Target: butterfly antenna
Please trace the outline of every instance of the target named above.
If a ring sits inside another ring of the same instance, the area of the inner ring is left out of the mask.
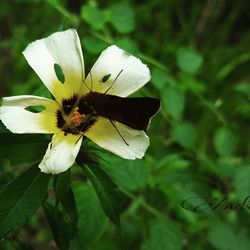
[[[114,80],[111,85],[104,93],[105,94],[111,89],[118,78],[121,74],[123,70],[123,68],[118,74]]]
[[[114,123],[110,118],[109,120],[110,122],[117,132],[127,146],[129,146],[129,145],[119,131]]]
[[[92,93],[93,85],[93,80],[91,70],[89,72],[91,80],[91,90],[90,90]]]
[[[90,74],[91,82],[91,87],[88,86],[85,80],[87,79],[83,80],[83,83],[91,93],[92,89],[92,82],[93,82],[92,78],[91,69],[89,73]],[[82,84],[82,86],[83,86],[83,85]],[[82,92],[82,91],[81,90],[81,92]]]
[[[92,91],[88,86],[85,81],[84,79],[83,81],[84,85],[87,87],[89,91]]]
[[[76,145],[78,143],[80,139],[84,136],[84,133],[82,133],[79,137],[75,143]]]

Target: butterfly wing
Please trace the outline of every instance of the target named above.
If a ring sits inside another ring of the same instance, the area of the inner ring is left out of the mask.
[[[153,98],[147,97],[125,98],[112,95],[105,94],[94,92],[90,92],[86,98],[86,102],[90,105],[92,105],[95,111],[97,116],[101,116],[112,120],[117,121],[130,127],[139,130],[147,130],[150,123],[151,118],[159,111],[161,104],[160,100]]]

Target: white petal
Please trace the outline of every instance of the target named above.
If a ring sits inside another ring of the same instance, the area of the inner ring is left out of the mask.
[[[71,29],[61,32],[57,32],[53,34],[46,38],[35,41],[29,44],[23,53],[28,62],[53,95],[58,101],[63,98],[67,98],[71,97],[74,93],[78,93],[81,89],[84,77],[84,70],[83,57],[79,38],[77,33],[75,29]],[[58,79],[55,72],[54,65],[58,63],[61,67],[65,77],[65,82],[61,83]]]
[[[58,174],[65,171],[72,166],[79,151],[81,145],[82,139],[78,134],[78,136],[69,134],[65,136],[63,132],[56,134],[52,137],[52,141],[48,146],[46,153],[43,159],[39,165],[40,170],[45,173]]]
[[[56,126],[57,119],[56,116],[56,112],[59,108],[59,105],[54,101],[44,98],[35,96],[27,95],[21,95],[23,96],[4,97],[2,105],[0,108],[0,118],[5,126],[13,133],[54,133],[58,130]],[[46,109],[39,113],[34,113],[27,110],[25,108],[31,106],[42,106]]]
[[[92,90],[97,92],[104,93],[108,89],[107,94],[115,95],[125,97],[133,93],[147,83],[150,79],[150,73],[148,67],[144,64],[137,58],[129,54],[123,50],[119,48],[114,45],[112,45],[102,52],[102,53],[94,65],[91,70],[91,74],[89,74],[85,82],[90,89],[92,85]],[[102,82],[103,77],[108,75],[111,74],[107,82]],[[109,88],[112,85],[110,89]]]
[[[120,133],[124,139],[128,144],[125,143],[114,127],[109,120],[104,118],[100,117],[96,123],[85,133],[85,136],[92,140],[101,147],[109,151],[126,159],[131,159],[142,158],[145,154],[146,150],[149,145],[149,139],[145,132],[137,130],[127,127],[127,126],[117,122],[114,123]]]

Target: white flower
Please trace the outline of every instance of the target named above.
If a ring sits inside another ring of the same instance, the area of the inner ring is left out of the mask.
[[[3,102],[0,108],[0,118],[6,127],[13,133],[49,133],[54,134],[52,140],[49,144],[44,157],[39,166],[42,172],[56,174],[66,171],[74,162],[80,148],[83,134],[101,147],[114,153],[126,159],[131,159],[142,158],[149,145],[149,139],[143,130],[134,129],[116,121],[114,126],[110,120],[100,116],[90,120],[80,109],[84,108],[84,101],[83,97],[92,90],[96,92],[103,93],[108,89],[108,94],[123,97],[125,97],[135,92],[150,80],[150,74],[148,68],[138,59],[113,45],[104,50],[92,68],[89,75],[85,78],[83,57],[79,37],[75,29],[70,29],[65,31],[55,33],[46,38],[38,40],[29,44],[23,53],[28,62],[55,98],[54,100],[28,95],[8,97],[3,98]],[[61,82],[58,77],[54,68],[60,65],[65,81]],[[28,108],[33,106],[43,106],[45,109],[41,112],[35,113],[28,110]],[[79,125],[83,126],[79,130]],[[105,75],[107,79],[104,80]]]

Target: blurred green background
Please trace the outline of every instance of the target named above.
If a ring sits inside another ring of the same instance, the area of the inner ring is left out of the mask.
[[[115,44],[138,57],[149,66],[153,78],[146,86],[135,94],[155,97],[162,100],[162,110],[153,120],[148,134],[151,140],[151,145],[144,159],[136,161],[127,161],[108,153],[102,156],[108,161],[103,167],[128,198],[121,220],[121,230],[117,229],[105,216],[91,184],[84,178],[75,178],[72,185],[79,215],[77,225],[79,229],[78,239],[83,239],[84,246],[71,245],[71,249],[116,250],[124,249],[171,250],[188,249],[250,250],[250,200],[245,200],[250,194],[250,32],[250,5],[248,1],[209,0],[205,1],[165,0],[126,1],[32,0],[0,1],[0,96],[27,94],[44,95],[46,91],[41,82],[25,60],[22,52],[29,42],[45,37],[56,31],[75,27],[80,37],[86,66],[89,70],[102,50],[111,44]],[[0,184],[4,185],[35,159],[44,155],[46,144],[39,147],[30,147],[25,140],[32,140],[32,135],[22,135],[21,147],[12,141],[6,141],[2,135],[0,143]],[[1,243],[1,249],[58,249],[53,239],[53,235],[44,214],[43,210],[39,209],[30,221],[16,234],[10,236]],[[72,171],[78,176],[75,165]]]

